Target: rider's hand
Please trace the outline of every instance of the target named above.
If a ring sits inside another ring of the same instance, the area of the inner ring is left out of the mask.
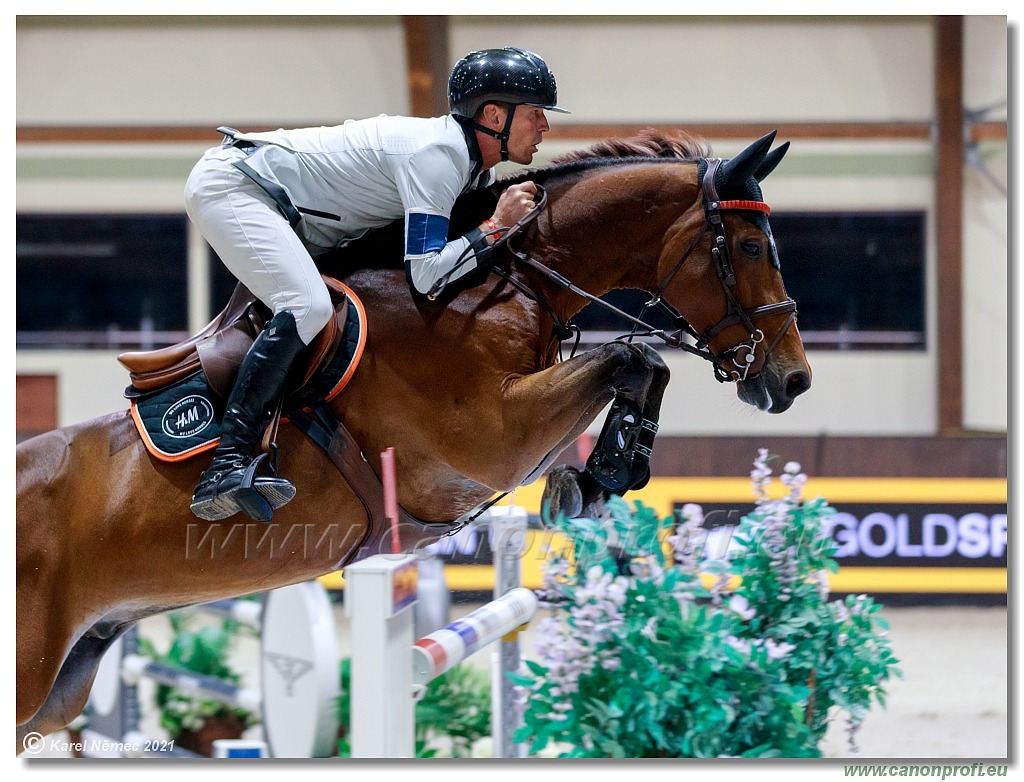
[[[498,227],[511,227],[530,212],[536,205],[534,200],[537,194],[537,185],[529,180],[525,182],[509,186],[501,195],[495,209],[492,219]]]

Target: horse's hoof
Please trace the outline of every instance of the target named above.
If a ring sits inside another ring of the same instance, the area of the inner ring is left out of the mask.
[[[547,524],[552,524],[561,514],[567,518],[576,518],[581,515],[583,508],[583,497],[579,482],[580,473],[576,468],[566,465],[560,465],[552,470],[547,478],[541,504],[541,513],[543,521]]]

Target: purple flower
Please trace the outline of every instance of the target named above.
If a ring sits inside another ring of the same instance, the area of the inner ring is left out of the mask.
[[[781,659],[796,648],[795,645],[784,642],[778,643],[771,639],[766,639],[764,645],[770,659]]]
[[[758,497],[757,504],[761,504],[761,502],[767,500],[767,493],[771,480],[772,470],[767,466],[767,462],[770,457],[767,449],[763,448],[759,448],[757,457],[754,462],[754,466],[750,475],[754,490],[755,495]]]

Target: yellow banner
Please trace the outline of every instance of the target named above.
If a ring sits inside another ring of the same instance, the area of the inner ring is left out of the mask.
[[[1007,502],[1007,480],[1001,479],[948,478],[827,478],[809,479],[802,492],[804,499],[823,497],[831,504],[853,502],[962,504]],[[861,567],[849,566],[830,576],[830,588],[837,592],[867,593],[1006,594],[1008,571],[1004,568],[943,567]],[[626,499],[637,500],[651,508],[662,518],[671,515],[677,505],[688,503],[712,503],[735,502],[741,505],[752,505],[756,499],[749,478],[653,478],[644,490],[629,493]],[[522,584],[535,590],[541,584],[542,566],[551,548],[564,549],[569,543],[562,535],[543,530],[529,530],[527,548],[522,557]],[[455,564],[446,566],[445,575],[449,589],[456,591],[491,591],[494,583],[494,570],[491,564]],[[538,515],[544,484],[542,479],[527,487],[522,487],[498,504],[523,506],[531,515]],[[345,583],[338,571],[319,579],[327,589],[341,589]],[[773,496],[781,495],[786,489],[774,481]]]

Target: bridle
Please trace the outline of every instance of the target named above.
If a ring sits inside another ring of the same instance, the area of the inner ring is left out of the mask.
[[[706,171],[701,182],[706,221],[676,264],[642,308],[638,318],[578,287],[562,275],[511,244],[541,212],[547,204],[547,192],[538,184],[537,206],[509,229],[496,229],[505,233],[491,248],[504,244],[520,263],[540,273],[555,284],[633,324],[633,329],[628,338],[651,336],[659,338],[669,347],[683,350],[711,362],[718,382],[737,382],[747,380],[757,359],[757,348],[761,345],[765,362],[797,318],[796,302],[791,299],[752,308],[744,308],[735,296],[736,279],[722,212],[746,210],[770,214],[770,207],[760,200],[721,200],[713,180],[723,160],[708,157]],[[696,331],[683,315],[663,298],[663,294],[709,229],[714,235],[711,254],[727,303],[726,313],[718,322],[701,332]],[[555,338],[561,341],[576,335],[579,341],[579,328],[570,322],[564,323],[546,299],[508,271],[496,266],[491,269],[545,309],[553,321]],[[736,324],[745,325],[749,338],[717,354],[710,347],[711,341],[724,330]],[[753,323],[757,319],[784,313],[790,315],[769,345],[765,346],[765,333]],[[674,332],[660,329],[643,320],[644,313],[657,306],[671,316]],[[686,341],[687,335],[694,340],[694,345]]]
[[[767,217],[771,210],[767,203],[755,200],[723,200],[719,198],[714,178],[723,160],[716,158],[707,159],[708,165],[701,182],[706,220],[703,228],[642,310],[641,315],[650,307],[659,306],[671,316],[678,331],[672,336],[673,341],[680,340],[677,346],[687,350],[689,346],[681,342],[681,332],[690,336],[696,341],[691,352],[713,363],[715,377],[721,382],[742,381],[747,379],[756,359],[757,345],[763,345],[765,338],[764,332],[754,325],[754,320],[768,316],[785,313],[789,316],[770,344],[764,350],[765,362],[798,317],[796,302],[790,298],[777,302],[748,309],[743,307],[735,296],[736,278],[722,213],[726,211],[762,211]],[[711,253],[718,278],[726,297],[727,312],[717,323],[698,333],[682,315],[662,298],[663,293],[709,228],[714,235]],[[719,333],[736,324],[744,324],[749,334],[748,340],[716,354],[710,348],[710,343]]]

